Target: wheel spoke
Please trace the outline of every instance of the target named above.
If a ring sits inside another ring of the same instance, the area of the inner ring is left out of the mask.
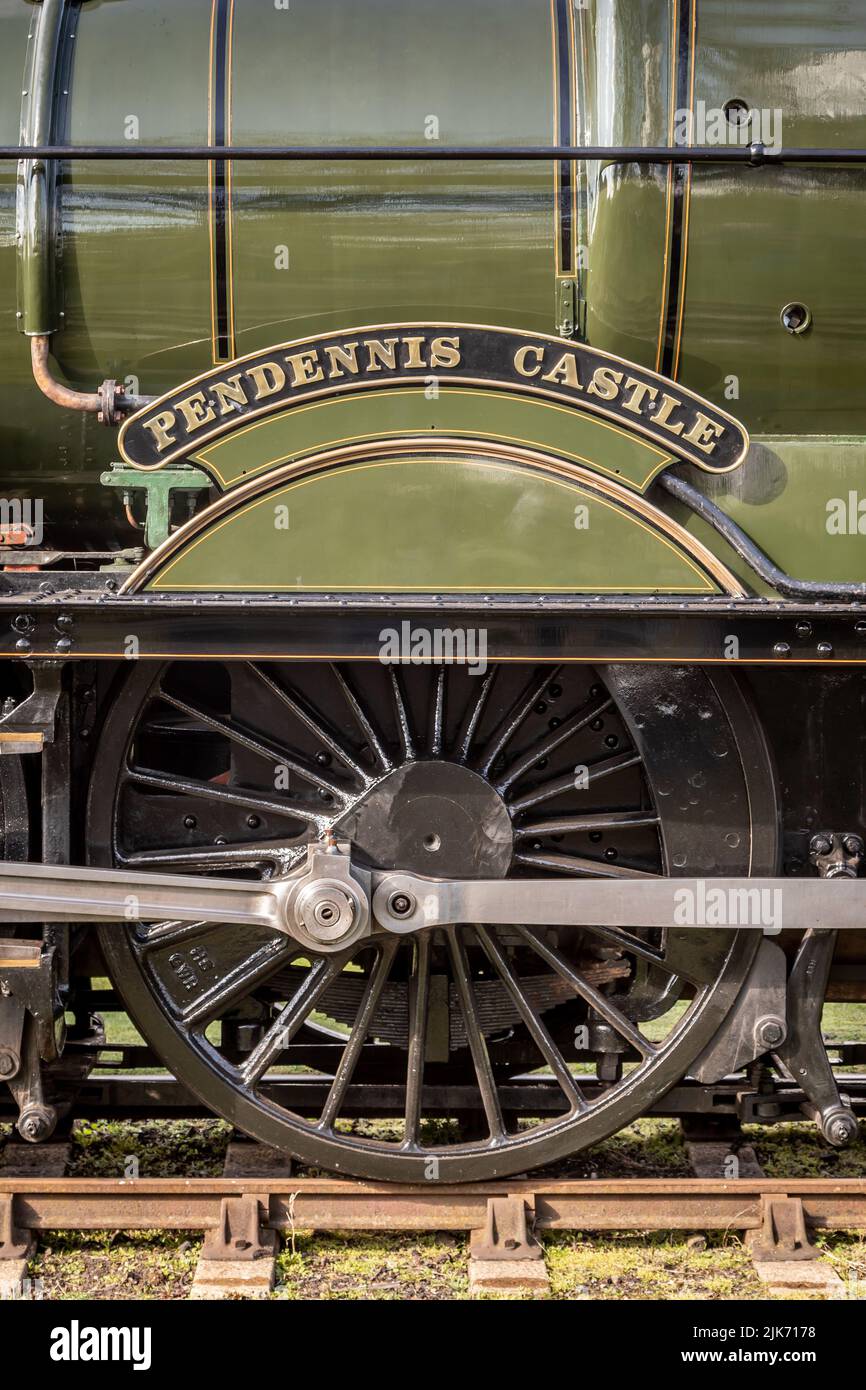
[[[488,699],[498,668],[493,666],[483,678],[477,698],[470,705],[461,736],[458,741],[458,750],[455,756],[455,761],[462,765],[466,764],[469,756],[474,738]]]
[[[697,986],[709,984],[716,978],[729,949],[724,933],[694,929],[680,932],[673,929],[666,930],[663,947],[655,946],[620,928],[593,925],[582,929],[619,948],[622,952],[640,957],[670,975]]]
[[[540,679],[537,675],[533,676],[513,707],[505,716],[496,729],[484,754],[476,769],[481,776],[488,776],[495,761],[538,701],[551,681],[555,680],[561,668],[557,666],[549,670],[545,670]]]
[[[304,700],[295,692],[285,690],[266,672],[253,663],[248,663],[248,668],[273,696],[290,711],[295,718],[329,751],[336,757],[366,786],[370,784],[370,775],[336,736],[325,724],[321,717],[312,711]]]
[[[393,763],[385,750],[380,738],[350,685],[337,665],[332,665],[333,672],[348,705],[367,742],[371,755],[379,764],[384,771],[392,771]]]
[[[275,932],[233,968],[221,976],[211,988],[190,1003],[175,1010],[185,1028],[206,1025],[249,994],[255,988],[283,967],[286,953],[290,946],[288,939]],[[187,923],[168,921],[151,927],[145,935],[136,938],[135,949],[140,960],[147,961],[157,951],[163,952],[193,943],[200,943],[210,938],[218,944],[224,928],[208,922]]]
[[[515,862],[528,867],[581,877],[598,877],[632,879],[648,879],[661,877],[658,873],[628,867],[618,863],[586,857],[546,851],[532,851],[515,853]]]
[[[266,841],[201,847],[184,847],[170,850],[140,851],[128,855],[118,850],[116,856],[118,866],[130,869],[177,867],[206,870],[219,869],[252,869],[267,866],[274,872],[288,873],[307,853],[307,843],[292,845],[282,842],[270,842]]]
[[[283,966],[285,956],[290,947],[289,940],[280,934],[276,935],[252,952],[239,964],[223,976],[216,984],[193,1003],[180,1011],[184,1027],[201,1029],[220,1017],[230,1008],[249,996],[255,988],[261,985],[272,975]]]
[[[569,1103],[570,1110],[583,1110],[587,1108],[587,1103],[561,1053],[551,1037],[542,1020],[531,1006],[517,978],[512,971],[505,957],[489,929],[477,924],[474,930],[489,960],[496,970],[533,1040],[554,1074]]]
[[[349,950],[316,960],[291,1000],[282,1009],[267,1032],[250,1054],[241,1071],[243,1083],[249,1087],[254,1087],[267,1070],[287,1047],[321,997],[350,961],[354,951]]]
[[[566,959],[529,929],[524,927],[515,927],[517,932],[525,942],[570,985],[605,1021],[645,1059],[655,1055],[657,1049],[643,1037],[619,1009],[614,1006],[608,996],[601,993],[579,975]]]
[[[319,789],[327,792],[343,802],[347,800],[345,792],[336,784],[325,778],[312,767],[300,761],[286,748],[279,748],[255,733],[247,730],[233,721],[211,714],[199,707],[161,691],[159,699],[173,708],[220,734],[228,740],[258,756],[273,766],[282,765]]]
[[[400,945],[399,938],[386,941],[380,948],[371,971],[362,1002],[351,1031],[351,1035],[339,1063],[320,1118],[317,1127],[321,1130],[331,1130],[338,1116],[372,1024],[384,986],[387,981],[396,952]]]
[[[405,761],[414,761],[417,756],[415,749],[408,709],[399,676],[396,667],[390,666],[389,673],[402,749],[402,754]]]
[[[438,669],[432,704],[431,717],[430,751],[431,757],[438,758],[442,756],[443,748],[445,710],[446,678],[444,665]]]
[[[453,974],[477,1080],[491,1140],[496,1143],[504,1138],[505,1130],[498,1093],[486,1043],[478,1021],[476,1003],[465,946],[458,930],[449,927],[445,932]]]
[[[577,784],[573,773],[543,783],[519,798],[508,803],[508,810],[512,816],[532,808],[565,793],[574,792]],[[619,771],[641,764],[640,755],[634,751],[627,751],[587,766],[585,782],[580,784],[583,790],[606,777]]]
[[[421,933],[414,943],[413,968],[409,983],[409,1021],[404,1133],[403,1146],[410,1149],[417,1146],[420,1128],[429,1000],[430,968],[430,933]]]
[[[539,836],[647,827],[657,827],[660,823],[659,817],[651,812],[637,811],[603,812],[557,817],[527,823],[514,828],[515,838],[519,840]]]
[[[327,824],[327,817],[301,802],[284,799],[261,792],[246,792],[219,784],[204,782],[196,779],[132,767],[128,767],[123,775],[123,780],[160,791],[208,800],[242,809],[277,815],[287,819],[295,820],[299,819],[321,828]]]
[[[173,920],[159,923],[149,927],[144,935],[137,936],[136,949],[141,957],[145,958],[158,948],[173,947],[188,941],[219,930],[213,923],[205,921],[195,922],[181,922]]]
[[[613,705],[613,701],[609,698],[588,711],[577,712],[508,766],[504,775],[497,784],[497,790],[502,795],[541,759],[547,756],[590,724]]]

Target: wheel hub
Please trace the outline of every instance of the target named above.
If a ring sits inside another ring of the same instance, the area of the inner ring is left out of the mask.
[[[379,868],[439,877],[500,878],[507,876],[513,857],[512,823],[503,800],[490,784],[469,768],[449,762],[419,761],[406,764],[385,777],[335,824],[339,837],[351,840],[356,856]]]

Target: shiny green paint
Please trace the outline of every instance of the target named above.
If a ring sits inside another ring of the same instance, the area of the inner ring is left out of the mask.
[[[694,169],[685,242],[686,286],[677,379],[739,415],[752,434],[866,434],[866,399],[857,384],[866,372],[866,265],[858,247],[866,182],[866,168],[799,167],[755,170],[719,166]],[[733,98],[769,115],[765,139],[778,135],[785,146],[866,146],[866,8],[857,0],[828,5],[797,0],[698,0],[693,108],[708,116]],[[610,166],[590,171],[586,332],[595,345],[655,368],[662,303],[666,172]],[[595,142],[666,143],[670,132],[670,47],[674,2],[615,0],[603,12],[592,6],[587,13],[589,64],[587,133]],[[780,310],[790,301],[804,301],[813,312],[813,326],[802,338],[788,334],[780,324]],[[614,31],[619,43],[602,42]]]
[[[866,572],[857,537],[828,536],[819,522],[825,499],[863,476],[860,442],[838,447],[833,437],[865,434],[866,273],[859,243],[865,173],[859,169],[732,170],[697,169],[691,193],[680,380],[740,416],[753,435],[809,435],[810,442],[770,499],[744,505],[729,491],[718,499],[778,561],[802,577],[862,578]],[[262,165],[237,166],[234,184],[234,288],[239,351],[354,323],[431,317],[484,320],[552,333],[556,317],[553,176],[551,166]],[[438,0],[433,12],[424,0],[293,0],[288,12],[254,0],[234,0],[233,135],[236,140],[417,141],[436,115],[441,140],[544,143],[553,131],[553,68],[549,0]],[[189,164],[145,165],[65,165],[61,178],[56,309],[65,317],[53,343],[59,376],[89,391],[105,376],[132,377],[141,392],[156,395],[212,363],[209,211],[206,168]],[[757,108],[782,109],[785,144],[866,144],[866,10],[857,0],[699,0],[694,99],[713,107],[736,95]],[[123,141],[130,114],[148,142],[205,141],[208,129],[211,0],[85,0],[77,14],[68,97],[58,90],[54,133],[69,140]],[[42,496],[50,532],[56,540],[134,543],[114,492],[100,487],[99,476],[117,456],[114,432],[49,404],[32,385],[27,346],[16,321],[15,167],[0,165],[0,426],[4,494]],[[665,170],[580,169],[586,196],[581,232],[586,332],[593,345],[655,367],[664,278]],[[576,12],[584,61],[581,139],[664,143],[670,130],[672,0],[614,0]],[[29,30],[41,7],[21,0],[0,0],[0,140],[18,141]],[[798,297],[810,304],[815,324],[803,338],[787,335],[777,321],[781,305]],[[276,269],[281,247],[289,251],[289,270]]]
[[[375,461],[326,470],[273,489],[237,507],[184,546],[147,587],[154,592],[212,591],[371,590],[384,592],[510,590],[542,593],[558,591],[710,594],[719,587],[675,543],[615,503],[573,483],[536,470],[484,459],[435,459]]]
[[[761,545],[772,560],[789,573],[830,581],[843,581],[866,574],[866,495],[862,439],[807,437],[793,438],[768,437],[754,441],[742,469],[715,479],[690,470],[688,479],[708,495]],[[771,593],[711,529],[682,509],[667,507],[688,530],[710,547],[741,580],[758,593]]]
[[[209,471],[222,489],[229,489],[256,475],[307,455],[377,439],[400,438],[405,436],[458,435],[474,441],[491,440],[547,452],[643,491],[661,469],[671,462],[671,456],[639,436],[573,408],[498,391],[439,386],[431,388],[399,388],[346,395],[300,406],[264,418],[217,441],[191,456],[195,462]]]

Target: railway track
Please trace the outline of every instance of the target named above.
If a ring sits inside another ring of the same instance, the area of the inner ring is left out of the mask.
[[[170,1231],[203,1233],[204,1242],[191,1297],[216,1298],[232,1294],[263,1295],[271,1289],[280,1242],[298,1232],[456,1232],[469,1234],[471,1286],[477,1290],[545,1290],[548,1285],[540,1236],[547,1232],[724,1232],[746,1240],[759,1275],[776,1291],[800,1290],[832,1298],[857,1297],[819,1257],[810,1237],[818,1232],[866,1230],[866,1179],[768,1178],[764,1177],[583,1180],[537,1177],[460,1185],[398,1185],[292,1175],[289,1163],[266,1151],[264,1165],[275,1169],[269,1176],[224,1176],[220,1178],[86,1178],[14,1175],[0,1169],[0,1296],[13,1297],[26,1278],[27,1263],[39,1234],[51,1231]],[[253,1162],[262,1158],[259,1145],[243,1144]]]

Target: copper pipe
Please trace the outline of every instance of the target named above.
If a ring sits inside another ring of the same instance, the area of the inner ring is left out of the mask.
[[[98,413],[103,410],[103,399],[99,393],[82,393],[65,386],[52,375],[49,365],[50,347],[50,335],[38,335],[31,338],[31,358],[34,379],[42,392],[56,404],[71,409],[84,412]]]

